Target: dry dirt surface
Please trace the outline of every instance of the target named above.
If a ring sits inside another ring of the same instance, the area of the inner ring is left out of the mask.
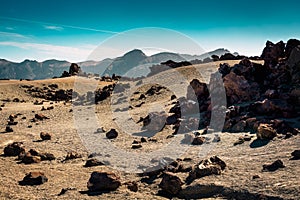
[[[78,134],[78,123],[75,119],[72,102],[46,100],[39,104],[43,99],[34,97],[25,91],[23,85],[32,85],[39,88],[46,87],[50,84],[57,84],[59,89],[73,89],[75,77],[48,80],[26,81],[11,80],[7,81],[0,81],[0,103],[1,107],[0,116],[0,199],[170,199],[196,199],[200,198],[207,199],[300,199],[300,170],[299,166],[300,160],[292,159],[291,153],[300,147],[300,141],[299,134],[287,139],[277,137],[265,144],[255,145],[256,135],[248,133],[213,133],[219,135],[220,141],[213,144],[212,148],[206,145],[192,145],[178,157],[182,159],[185,166],[193,166],[205,158],[217,156],[225,162],[227,166],[220,175],[211,175],[196,179],[189,183],[185,181],[190,173],[181,171],[175,174],[184,182],[182,189],[186,191],[172,197],[162,192],[159,186],[163,176],[159,175],[155,177],[126,172],[119,170],[115,166],[105,165],[90,167],[84,167],[89,155],[94,152],[89,152]],[[96,116],[102,130],[98,132],[99,140],[105,138],[105,133],[114,128],[119,132],[118,137],[109,141],[111,145],[128,152],[135,153],[156,151],[175,138],[169,137],[174,131],[171,126],[167,126],[154,136],[143,135],[148,142],[141,143],[141,148],[132,149],[133,140],[141,141],[140,134],[125,134],[126,120],[133,120],[136,124],[141,117],[145,118],[151,109],[159,108],[168,111],[176,100],[171,100],[171,95],[177,93],[185,96],[187,86],[194,77],[207,82],[210,73],[216,70],[218,63],[184,67],[174,70],[168,70],[156,76],[144,79],[142,84],[136,88],[137,92],[128,96],[123,94],[115,94],[127,97],[114,104],[111,96],[95,105],[82,105],[82,109],[91,109]],[[53,154],[56,159],[29,164],[21,163],[17,156],[12,157],[4,156],[4,147],[13,142],[22,142],[26,150],[32,149]],[[92,172],[102,170],[118,173],[121,180],[121,185],[117,190],[94,193],[88,191],[87,184]],[[18,184],[28,172],[39,171],[43,172],[48,179],[44,184],[32,186]],[[139,99],[140,95],[145,93],[153,84],[162,82],[160,85],[166,84],[166,89],[145,98]],[[263,165],[272,163],[278,159],[282,160],[285,167],[274,171],[263,171]],[[7,132],[6,127],[11,114],[16,115],[17,124],[11,126],[14,132]],[[239,145],[234,145],[238,138],[247,134],[252,137],[250,141],[246,141]],[[66,160],[67,152],[75,152],[82,155],[75,159]],[[130,191],[126,185],[133,181],[137,183],[138,191]],[[51,133],[51,140],[41,140],[40,136],[41,132]],[[42,114],[49,119],[32,121],[36,114]],[[99,81],[97,88],[101,88],[112,83]],[[119,158],[107,156],[106,161],[113,163],[113,159]],[[89,124],[90,117],[86,116],[83,121]],[[136,86],[136,82],[127,81],[131,86]],[[20,102],[12,102],[14,98],[19,98]],[[121,110],[129,105],[131,109]],[[239,61],[229,61],[231,65]],[[52,106],[53,109],[41,110]],[[128,157],[128,163],[133,158]],[[149,140],[155,138],[156,142]],[[126,115],[121,114],[126,111]]]

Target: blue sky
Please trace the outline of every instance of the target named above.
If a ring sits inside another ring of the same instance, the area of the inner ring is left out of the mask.
[[[299,2],[295,0],[275,1],[248,0],[240,1],[225,1],[217,0],[211,1],[189,0],[174,0],[170,1],[148,0],[114,0],[106,1],[86,0],[82,1],[76,0],[68,0],[64,1],[58,0],[0,0],[0,58],[16,61],[21,61],[25,59],[29,59],[41,61],[52,58],[76,62],[85,60],[88,56],[99,44],[118,33],[136,28],[151,27],[157,27],[175,30],[187,35],[196,41],[201,47],[207,51],[222,47],[247,55],[259,55],[267,40],[277,41],[292,38],[300,38],[300,21]],[[200,52],[190,52],[196,54]]]

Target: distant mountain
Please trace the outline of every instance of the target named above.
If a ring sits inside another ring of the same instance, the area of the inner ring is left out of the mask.
[[[227,49],[221,48],[216,50],[200,55],[176,54],[178,53],[162,52],[151,56],[147,56],[140,50],[136,49],[131,51],[127,53],[123,56],[115,59],[104,72],[104,74],[111,75],[113,74],[122,75],[133,77],[141,76],[145,76],[150,72],[149,68],[153,65],[156,65],[169,60],[172,60],[176,62],[184,61],[197,60],[202,60],[206,58],[210,58],[212,55],[216,55],[220,56],[226,53],[231,53]]]
[[[195,59],[202,60],[212,55],[216,55],[220,56],[226,53],[231,53],[227,50],[222,48],[214,51],[210,52],[200,55],[194,55],[182,54],[167,52],[163,52],[149,56],[146,56],[141,50],[135,49],[127,53],[120,57],[113,59],[105,59],[101,61],[86,61],[78,63],[82,70],[87,73],[111,75],[113,74],[131,76],[135,77],[139,76],[146,75],[150,72],[150,68],[152,65],[159,64],[168,60],[172,60],[176,62],[184,61],[197,60]],[[29,60],[24,60],[23,62],[19,63],[8,61],[4,59],[0,59],[0,79],[48,79],[54,77],[60,77],[63,71],[68,71],[71,63],[67,61],[61,61],[53,59],[40,62]]]

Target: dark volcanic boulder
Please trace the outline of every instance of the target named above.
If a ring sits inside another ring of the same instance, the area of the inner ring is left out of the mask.
[[[180,178],[173,174],[169,172],[166,172],[163,176],[162,180],[159,185],[160,188],[164,191],[170,194],[175,195],[183,188],[180,187],[184,184],[183,183]]]
[[[109,139],[114,139],[118,137],[118,131],[117,133],[116,129],[112,129],[106,133],[106,137]]]
[[[190,86],[192,87],[188,87],[187,98],[188,100],[192,100],[196,101],[197,100],[201,103],[200,101],[206,100],[207,99],[209,95],[209,91],[207,86],[206,83],[203,83],[198,80],[198,79],[194,79],[190,82]]]
[[[25,152],[25,149],[22,142],[15,142],[11,144],[8,144],[4,149],[4,155],[7,156],[18,156],[20,153]]]
[[[292,50],[288,60],[287,63],[290,68],[291,71],[290,72],[292,76],[292,82],[293,84],[298,86],[299,88],[300,82],[300,46],[297,46]]]
[[[75,63],[72,63],[69,69],[69,73],[71,76],[79,74],[81,71],[80,67]]]
[[[268,41],[266,42],[266,46],[264,49],[262,53],[261,58],[262,59],[265,61],[265,65],[271,67],[275,66],[278,62],[279,57],[280,58],[283,58],[284,56],[285,45],[283,41],[281,41],[275,44],[270,41]]]
[[[44,183],[48,181],[48,179],[44,174],[43,172],[31,172],[27,174],[26,175],[23,179],[23,180],[18,183],[21,185],[39,185]]]
[[[290,39],[289,41],[288,39],[285,49],[285,55],[288,59],[291,53],[294,48],[300,45],[300,41],[296,39]]]
[[[284,168],[285,167],[282,161],[278,159],[278,160],[275,161],[271,164],[267,164],[263,165],[263,171],[275,171],[280,168]]]
[[[87,184],[89,191],[112,191],[117,189],[121,184],[120,177],[116,174],[112,172],[98,171],[96,171],[92,173],[90,178]]]

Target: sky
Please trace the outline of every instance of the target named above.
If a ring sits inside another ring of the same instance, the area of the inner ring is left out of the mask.
[[[67,60],[73,62],[85,61],[97,47],[121,34],[126,34],[129,30],[151,27],[163,28],[185,35],[207,52],[219,48],[225,48],[231,51],[250,56],[260,55],[267,39],[276,42],[281,40],[286,41],[291,38],[300,38],[300,14],[299,10],[300,2],[288,0],[283,1],[239,0],[226,0],[203,1],[199,0],[122,0],[97,0],[25,0],[0,0],[0,58],[18,62],[27,59],[41,61],[52,59]],[[198,54],[203,53],[196,50],[183,47],[182,53]],[[120,56],[121,52],[113,49],[105,49],[113,55]],[[164,43],[159,34],[155,34],[149,41],[159,40]],[[134,43],[134,37],[124,38],[124,43]],[[174,44],[182,45],[174,37]],[[155,53],[154,49],[145,53],[150,54]],[[104,59],[104,55],[98,59]]]

